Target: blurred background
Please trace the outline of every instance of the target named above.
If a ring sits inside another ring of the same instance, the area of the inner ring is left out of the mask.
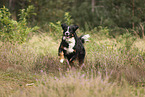
[[[93,28],[98,26],[107,27],[114,30],[118,30],[115,32],[113,30],[111,34],[120,34],[125,33],[121,30],[124,29],[133,29],[134,31],[139,30],[143,30],[145,26],[145,1],[143,0],[78,0],[50,0],[0,0],[0,7],[6,6],[4,7],[8,8],[12,15],[11,17],[15,20],[18,20],[19,16],[17,15],[20,13],[20,9],[24,9],[28,7],[29,5],[33,5],[34,7],[34,12],[38,15],[33,15],[29,18],[28,22],[30,22],[32,26],[33,25],[38,25],[42,27],[43,26],[52,22],[54,23],[58,21],[65,22],[64,17],[64,13],[68,11],[71,16],[73,23],[79,25],[81,29],[85,30],[89,30]],[[132,33],[139,34],[141,38],[143,34],[142,31],[137,31]],[[87,24],[87,29],[86,27]]]

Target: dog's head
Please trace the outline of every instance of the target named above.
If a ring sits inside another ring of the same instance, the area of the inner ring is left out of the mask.
[[[74,37],[76,33],[75,32],[79,27],[77,25],[69,26],[65,24],[61,24],[61,26],[63,30],[63,38],[66,39]]]

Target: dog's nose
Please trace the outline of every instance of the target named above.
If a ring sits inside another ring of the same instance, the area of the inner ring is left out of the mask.
[[[69,35],[69,32],[66,32],[65,35]]]

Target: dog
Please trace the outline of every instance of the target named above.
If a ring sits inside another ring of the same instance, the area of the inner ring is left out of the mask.
[[[73,67],[74,67],[74,60],[76,60],[76,58],[79,62],[79,66],[82,68],[84,66],[85,50],[84,46],[83,45],[86,41],[90,41],[87,39],[90,37],[89,34],[80,36],[80,37],[77,36],[76,31],[79,27],[76,25],[69,26],[65,24],[61,24],[61,26],[63,30],[62,40],[59,47],[58,51],[58,55],[60,59],[60,61],[62,64],[65,58],[66,58],[70,68]]]

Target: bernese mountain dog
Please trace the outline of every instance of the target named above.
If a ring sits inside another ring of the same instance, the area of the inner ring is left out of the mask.
[[[79,66],[82,68],[84,66],[85,50],[84,46],[82,45],[87,41],[88,41],[89,36],[90,38],[89,34],[80,36],[81,37],[78,37],[75,31],[79,28],[77,25],[75,25],[69,26],[65,24],[61,24],[62,30],[63,28],[63,33],[62,40],[59,47],[58,51],[59,59],[60,57],[60,62],[63,63],[64,59],[65,58],[66,58],[69,65],[69,67],[74,67],[74,60],[76,60],[76,58],[79,62]]]

